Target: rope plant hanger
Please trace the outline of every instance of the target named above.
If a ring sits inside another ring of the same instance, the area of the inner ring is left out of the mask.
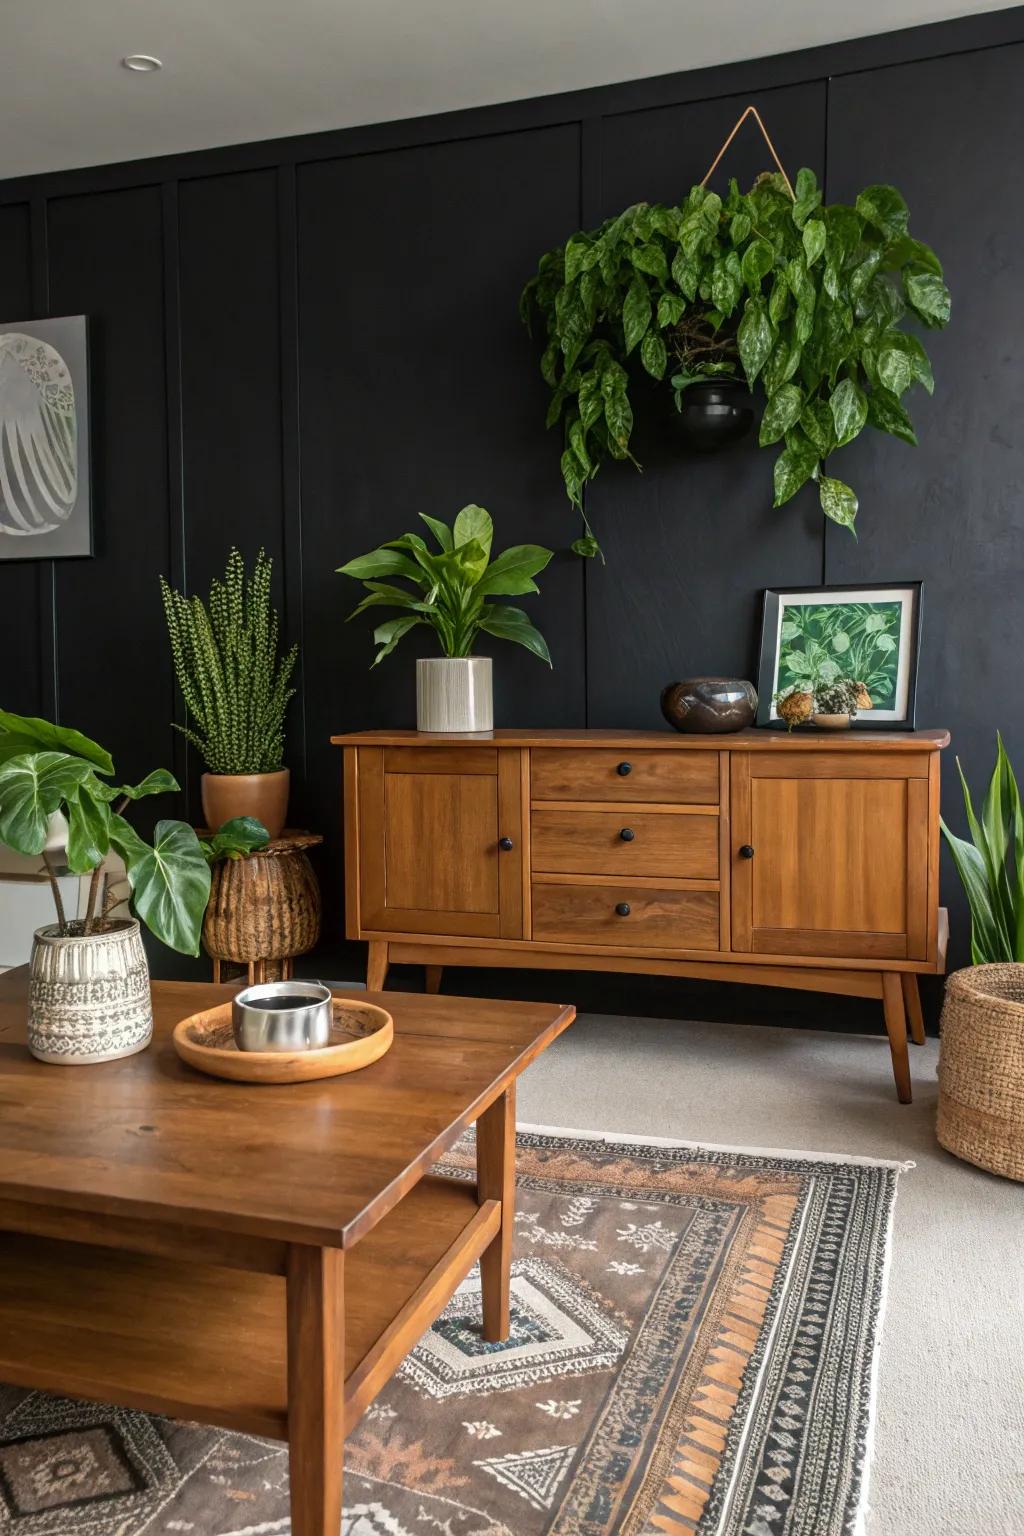
[[[639,469],[631,448],[637,373],[669,386],[680,411],[690,389],[709,380],[742,381],[764,399],[758,444],[777,447],[773,476],[776,508],[813,480],[825,515],[853,532],[858,505],[854,489],[830,473],[833,456],[868,426],[912,444],[917,441],[902,397],[915,383],[933,391],[932,367],[916,329],[945,326],[951,302],[936,253],[909,234],[909,211],[899,192],[888,184],[865,187],[852,206],[824,203],[814,172],[803,167],[791,183],[756,107],[744,110],[701,180],[677,206],[640,202],[542,256],[520,299],[521,316],[531,329],[543,327],[542,374],[552,393],[546,425],[562,427],[561,471],[570,501],[582,514],[586,533],[572,545],[583,556],[601,553],[584,509],[584,489],[607,459],[628,460]],[[775,166],[743,193],[732,179],[724,198],[706,186],[748,116],[755,119]]]

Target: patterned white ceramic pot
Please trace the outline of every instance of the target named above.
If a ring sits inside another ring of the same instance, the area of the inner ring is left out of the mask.
[[[28,1029],[29,1050],[41,1061],[59,1064],[89,1064],[128,1056],[146,1048],[152,1036],[153,1025],[149,971],[138,922],[133,918],[109,924],[104,931],[85,935],[80,922],[69,923],[70,934],[61,936],[56,924],[38,929],[35,934],[30,964]]]
[[[417,659],[417,729],[427,732],[471,733],[491,731],[493,727],[492,663],[490,657],[442,658]]]

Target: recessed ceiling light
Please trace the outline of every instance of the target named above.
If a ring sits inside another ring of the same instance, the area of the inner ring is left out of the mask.
[[[162,68],[162,61],[154,56],[142,54],[133,54],[124,57],[121,62],[123,67],[134,72],[154,72]]]

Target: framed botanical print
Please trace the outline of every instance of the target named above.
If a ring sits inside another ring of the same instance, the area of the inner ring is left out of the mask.
[[[850,722],[854,729],[908,729],[914,728],[922,601],[922,582],[912,582],[769,589],[765,591],[758,687],[758,725],[782,725],[777,709],[779,698],[796,690],[813,695],[845,679],[859,685],[860,702]]]
[[[81,315],[19,322],[0,322],[0,561],[87,556],[92,554],[90,471],[88,351],[86,317]]]

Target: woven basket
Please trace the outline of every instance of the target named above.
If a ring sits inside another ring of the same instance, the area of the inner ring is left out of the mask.
[[[984,964],[954,973],[947,983],[941,1023],[937,1136],[941,1145],[957,1156],[987,1170],[1017,1180],[1024,1181],[1024,964]]]

